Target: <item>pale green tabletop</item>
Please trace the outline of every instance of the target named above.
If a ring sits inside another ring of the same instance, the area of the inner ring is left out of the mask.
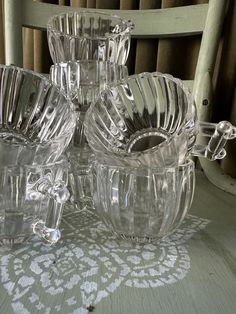
[[[0,313],[43,313],[75,313],[79,314],[91,312],[101,314],[118,313],[127,314],[138,313],[211,314],[223,313],[228,314],[236,313],[236,198],[219,190],[208,182],[202,173],[197,174],[197,186],[193,205],[189,215],[177,231],[167,240],[162,242],[158,245],[133,245],[115,239],[105,228],[95,215],[86,211],[74,212],[71,208],[67,208],[63,218],[63,237],[59,244],[53,248],[45,247],[36,239],[30,244],[8,251],[1,249],[0,254]]]

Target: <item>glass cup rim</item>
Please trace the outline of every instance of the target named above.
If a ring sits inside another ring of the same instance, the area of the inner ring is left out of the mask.
[[[36,141],[32,143],[24,143],[16,144],[18,143],[6,144],[7,145],[14,146],[14,147],[18,146],[22,147],[32,147],[40,145],[45,145],[45,146],[51,143],[57,142],[66,137],[70,135],[72,130],[75,128],[76,124],[76,119],[74,113],[74,108],[73,104],[67,94],[62,90],[54,83],[49,79],[43,75],[41,74],[28,69],[26,69],[13,65],[6,65],[0,64],[0,69],[11,69],[19,71],[25,73],[27,73],[36,77],[37,77],[47,84],[55,88],[58,92],[58,93],[62,95],[66,101],[69,107],[71,114],[71,119],[72,123],[69,129],[65,132],[61,134],[61,135],[46,141]]]
[[[106,34],[108,35],[100,36],[96,36],[96,38],[91,36],[86,36],[86,39],[95,40],[93,39],[99,40],[103,40],[109,38],[115,38],[118,36],[123,35],[130,32],[130,31],[134,29],[134,23],[130,20],[125,19],[119,16],[114,14],[110,14],[103,11],[99,11],[91,10],[85,9],[87,10],[75,11],[64,12],[62,13],[53,15],[48,21],[47,24],[47,31],[52,31],[54,34],[61,35],[65,37],[75,38],[79,38],[82,36],[75,35],[65,34],[67,33],[58,30],[54,27],[53,22],[54,20],[60,16],[72,15],[76,14],[77,15],[85,16],[91,14],[95,15],[96,16],[102,16],[114,18],[120,21],[119,25],[126,25],[126,27],[123,31],[118,33],[119,34],[111,33]]]
[[[194,167],[195,163],[192,159],[188,157],[188,158],[185,159],[184,163],[171,166],[159,167],[153,167],[153,168],[146,166],[139,166],[117,165],[111,162],[112,163],[105,162],[101,162],[96,159],[92,162],[95,167],[98,166],[100,166],[108,168],[114,170],[121,170],[129,172],[132,171],[142,172],[143,171],[149,171],[152,173],[162,173],[168,171],[178,171],[184,168],[187,168]]]
[[[138,78],[158,77],[163,77],[171,81],[172,81],[179,87],[183,90],[187,97],[195,107],[196,106],[195,103],[194,98],[189,88],[185,85],[184,84],[182,80],[171,75],[171,74],[159,72],[160,71],[156,71],[152,72],[144,72],[136,74],[131,75],[126,78],[121,79],[119,82],[115,82],[110,84],[108,89],[107,87],[102,93],[102,95],[104,94],[112,88],[115,88],[123,84],[127,84],[130,81],[132,81]]]

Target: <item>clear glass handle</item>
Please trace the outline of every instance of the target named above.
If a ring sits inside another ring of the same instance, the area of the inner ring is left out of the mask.
[[[37,191],[50,198],[48,209],[45,221],[39,221],[33,226],[33,230],[39,237],[43,239],[46,244],[52,245],[56,243],[60,239],[61,235],[59,228],[60,223],[64,206],[64,203],[68,200],[70,195],[68,190],[64,181],[59,181],[53,184],[49,180],[44,178],[38,182],[37,187]]]
[[[192,151],[192,155],[199,157],[204,157],[212,161],[218,159],[222,159],[226,156],[226,151],[224,148],[228,140],[236,138],[236,127],[232,126],[231,122],[225,121],[218,122],[220,123],[199,122],[199,135],[201,139],[201,144],[195,144]]]

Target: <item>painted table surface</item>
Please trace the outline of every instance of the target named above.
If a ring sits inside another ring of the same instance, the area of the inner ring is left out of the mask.
[[[197,185],[194,201],[189,214],[184,222],[174,234],[158,245],[148,244],[142,246],[120,241],[110,234],[93,213],[84,210],[75,212],[72,208],[68,207],[64,213],[62,225],[63,229],[63,238],[55,248],[44,247],[36,238],[29,244],[20,247],[14,250],[0,250],[0,313],[80,313],[174,313],[186,314],[199,313],[215,314],[220,313],[229,314],[236,313],[236,197],[219,190],[207,181],[203,174],[199,172],[197,176]]]

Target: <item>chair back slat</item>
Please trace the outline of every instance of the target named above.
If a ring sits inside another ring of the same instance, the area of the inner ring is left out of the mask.
[[[146,10],[101,10],[97,9],[95,10],[117,15],[124,18],[130,19],[134,22],[135,26],[133,33],[133,37],[139,38],[140,37],[150,37],[148,38],[157,37],[172,37],[193,35],[201,33],[204,28],[208,8],[208,4],[202,4],[198,5],[195,5],[171,8],[164,9]],[[22,25],[33,28],[40,29],[46,29],[47,21],[52,16],[64,12],[69,12],[81,10],[79,9],[69,7],[43,3],[37,1],[27,0],[21,0],[22,12]],[[87,11],[94,11],[94,9],[82,9]]]

